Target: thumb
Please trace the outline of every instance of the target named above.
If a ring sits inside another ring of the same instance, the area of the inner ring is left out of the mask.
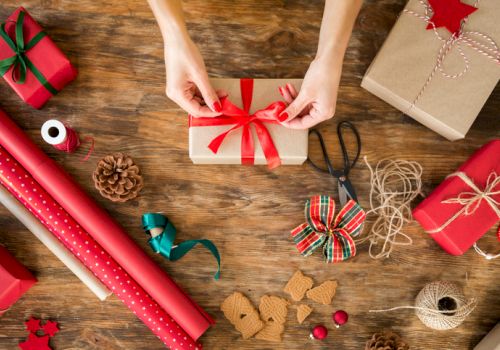
[[[213,111],[219,113],[223,110],[217,94],[213,87],[211,85],[208,78],[207,74],[203,74],[202,76],[198,77],[195,82],[207,106]]]
[[[307,99],[301,94],[299,92],[299,94],[295,100],[290,104],[288,106],[280,115],[279,117],[279,121],[282,122],[289,121],[297,117],[308,104],[309,103]]]

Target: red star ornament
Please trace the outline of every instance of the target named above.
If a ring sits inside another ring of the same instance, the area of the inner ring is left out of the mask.
[[[428,0],[429,3],[433,10],[433,15],[426,29],[433,29],[433,23],[435,27],[444,27],[449,30],[453,34],[457,34],[460,30],[462,20],[477,10],[477,8],[463,3],[459,0]]]
[[[42,327],[44,334],[51,336],[49,337],[54,337],[57,332],[59,332],[58,324],[59,323],[48,320]]]
[[[26,330],[27,330],[32,333],[36,333],[41,327],[40,326],[40,320],[37,319],[32,316],[28,321],[24,322],[24,323],[26,326]]]
[[[49,340],[49,336],[47,335],[40,337],[39,337],[32,333],[30,333],[27,340],[18,344],[20,349],[23,350],[52,350],[49,346],[48,344]]]

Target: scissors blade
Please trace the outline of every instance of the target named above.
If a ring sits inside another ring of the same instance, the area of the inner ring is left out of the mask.
[[[338,187],[339,185],[339,199],[342,206],[346,204],[348,200],[352,200],[357,201],[357,197],[354,189],[351,182],[350,183],[349,179],[345,176],[339,178]]]
[[[345,187],[341,181],[338,182],[338,187],[339,199],[341,206],[344,207],[347,202],[348,198],[348,194]]]

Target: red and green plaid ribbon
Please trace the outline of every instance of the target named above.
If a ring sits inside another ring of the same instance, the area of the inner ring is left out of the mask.
[[[306,222],[292,230],[291,233],[298,250],[304,256],[308,256],[312,254],[314,250],[322,246],[324,255],[327,262],[338,262],[346,260],[356,254],[356,246],[353,238],[360,234],[366,215],[364,211],[358,203],[351,199],[340,211],[335,218],[335,204],[334,199],[328,196],[319,195],[321,196],[315,196],[305,202],[305,210]]]

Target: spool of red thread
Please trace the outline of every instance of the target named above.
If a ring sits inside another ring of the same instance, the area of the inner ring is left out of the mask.
[[[48,144],[53,145],[57,149],[69,153],[73,153],[80,145],[80,139],[78,135],[75,131],[64,124],[57,120],[53,119],[45,122],[42,127],[41,131],[42,137]]]
[[[76,131],[71,128],[60,121],[52,119],[45,122],[42,127],[41,132],[42,138],[49,144],[53,146],[57,149],[64,152],[68,153],[72,153],[76,151],[80,145],[81,141],[79,136]],[[84,160],[88,159],[93,149],[93,140],[90,136],[85,139],[91,142],[91,145],[88,153]]]

